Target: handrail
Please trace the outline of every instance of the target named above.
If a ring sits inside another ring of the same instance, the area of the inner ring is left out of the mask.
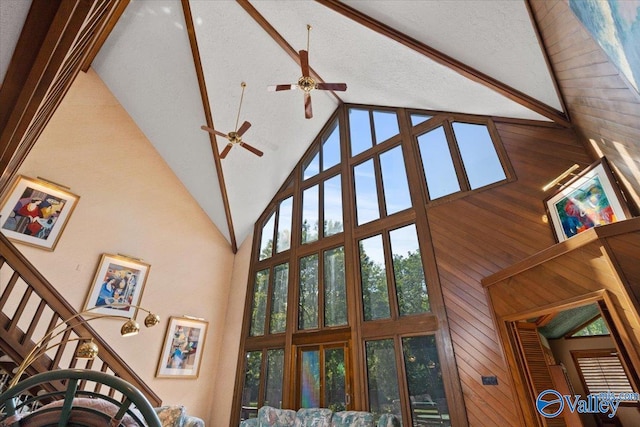
[[[4,235],[0,234],[0,269],[13,271],[0,297],[0,349],[13,360],[18,362],[24,359],[35,344],[31,336],[36,329],[36,325],[48,321],[41,316],[47,306],[54,314],[47,324],[47,331],[60,321],[71,317],[79,313],[64,298]],[[123,379],[139,389],[154,406],[160,406],[162,400],[151,389],[133,370],[98,334],[88,323],[82,322],[73,325],[68,332],[81,337],[91,337],[99,350],[98,358],[102,363],[98,370],[105,372],[111,371],[114,375]],[[53,360],[46,356],[39,359],[30,366],[29,373],[44,372],[59,368],[75,368],[78,362],[72,348],[70,366],[60,366],[66,346],[60,345]],[[14,313],[10,315],[6,313],[5,307],[13,292],[21,296]],[[35,312],[24,312],[31,298],[40,298]],[[17,326],[20,321],[30,323],[25,332]],[[19,289],[19,278],[27,286],[26,290]],[[92,369],[95,361],[88,361],[87,368]],[[62,340],[68,339],[70,335],[64,335]]]

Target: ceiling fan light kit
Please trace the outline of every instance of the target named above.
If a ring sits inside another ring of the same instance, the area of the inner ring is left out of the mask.
[[[224,137],[229,141],[220,154],[220,158],[224,159],[234,145],[238,145],[260,157],[263,156],[263,152],[250,145],[242,140],[242,135],[251,127],[251,123],[245,120],[239,129],[238,125],[246,83],[242,82],[241,84],[242,90],[235,126],[235,130],[225,134],[218,131],[208,126],[202,125],[201,129],[218,136]]]
[[[316,82],[316,80],[310,76],[309,57],[309,37],[311,26],[307,25],[308,34],[307,41],[307,49],[298,51],[299,55],[302,76],[298,79],[297,84],[285,84],[273,85],[268,87],[268,91],[281,91],[299,88],[304,92],[304,98],[305,118],[309,119],[313,117],[311,98],[311,91],[315,90],[346,91],[347,87],[346,83],[332,83]]]

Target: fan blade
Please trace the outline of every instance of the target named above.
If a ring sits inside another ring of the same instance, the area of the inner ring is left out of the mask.
[[[308,55],[308,51],[304,50],[300,50],[299,52],[302,74],[303,77],[309,77],[309,68]]]
[[[305,114],[305,118],[308,119],[312,118],[313,115],[312,112],[311,97],[309,92],[305,92],[304,95]]]
[[[267,87],[268,91],[279,91],[295,89],[297,88],[297,85],[293,84],[280,84],[278,85],[272,85]]]
[[[241,136],[251,127],[251,123],[247,121],[245,121],[241,126],[236,132],[237,136]]]
[[[226,145],[226,146],[220,154],[220,158],[223,159],[225,158],[231,149],[233,145],[234,144],[230,143]]]
[[[223,133],[219,132],[214,129],[207,126],[201,126],[201,129],[211,133],[217,135],[227,138],[227,135]]]
[[[260,157],[263,156],[263,152],[253,147],[245,142],[241,142],[240,145],[244,148],[251,152]]]
[[[346,91],[347,87],[346,83],[317,83],[316,85],[316,89],[324,90],[341,91]]]

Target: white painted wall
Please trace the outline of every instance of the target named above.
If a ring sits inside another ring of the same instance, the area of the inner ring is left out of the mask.
[[[213,422],[211,426],[226,426],[230,424],[233,396],[235,392],[235,376],[238,363],[238,354],[240,342],[245,301],[248,285],[248,273],[250,265],[253,236],[252,232],[242,244],[236,254],[227,307],[227,317],[225,321],[225,329],[219,358],[218,371],[211,406],[211,413],[210,418]]]
[[[217,384],[227,385],[234,374],[242,312],[234,301],[243,300],[248,268],[248,258],[238,261],[246,272],[233,275],[234,256],[227,242],[95,73],[90,70],[87,74],[81,73],[19,171],[22,175],[45,178],[69,187],[80,199],[54,251],[50,252],[16,243],[17,247],[78,311],[82,310],[101,255],[122,253],[141,258],[151,266],[140,304],[158,313],[162,318],[161,324],[152,329],[143,329],[136,338],[119,337],[120,322],[110,319],[93,320],[92,325],[167,404],[184,404],[188,413],[204,418],[209,426],[225,424],[210,421],[211,408],[224,411],[217,402],[223,389],[225,405],[231,399],[233,387],[218,389]],[[169,317],[186,315],[205,318],[209,323],[199,379],[154,378]],[[175,144],[189,148],[189,141],[176,140]]]

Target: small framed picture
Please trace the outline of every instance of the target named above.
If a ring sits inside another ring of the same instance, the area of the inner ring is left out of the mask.
[[[202,319],[185,316],[186,317],[174,317],[172,316],[169,321],[156,375],[159,378],[171,378],[175,377],[186,378],[197,378],[202,357],[204,346],[208,322]]]
[[[0,214],[0,230],[5,236],[13,241],[22,243],[47,250],[53,251],[80,197],[64,188],[40,179],[34,179],[19,175],[14,182],[11,189],[1,203]]]
[[[602,158],[587,168],[560,188],[556,193],[545,200],[545,205],[552,228],[557,241],[561,242],[571,237],[596,226],[613,223],[631,217],[630,212],[616,183],[614,176],[606,159]]]
[[[91,310],[91,314],[98,315],[102,314],[123,316],[134,319],[137,310],[134,306],[138,307],[149,271],[150,265],[138,259],[120,255],[102,254],[98,267],[86,300],[84,310]],[[120,305],[127,305],[124,307],[115,307]]]

